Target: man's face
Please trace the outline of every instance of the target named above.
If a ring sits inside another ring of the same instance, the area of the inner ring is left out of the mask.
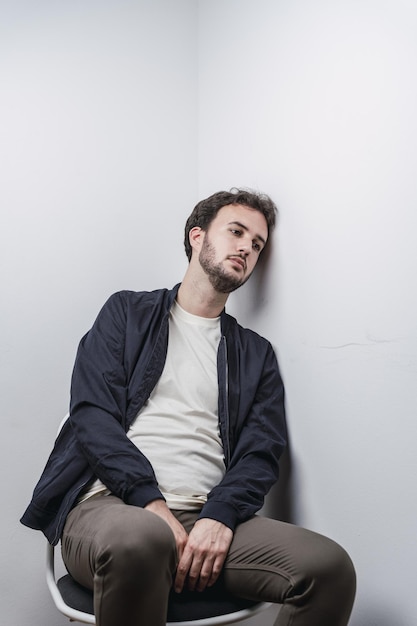
[[[267,221],[261,212],[239,204],[231,204],[221,208],[205,233],[199,256],[200,265],[208,276],[213,288],[217,291],[223,293],[230,293],[245,283],[250,276],[266,243],[268,235]]]

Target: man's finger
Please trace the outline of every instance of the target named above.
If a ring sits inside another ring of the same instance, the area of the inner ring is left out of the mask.
[[[207,587],[211,587],[217,580],[221,572],[224,561],[224,557],[217,557],[217,558],[205,561],[202,567],[199,579],[196,588],[198,592],[204,591]]]
[[[175,592],[179,593],[183,590],[185,582],[191,566],[193,558],[192,554],[185,549],[178,564],[174,584],[174,588]]]
[[[212,576],[212,570],[213,566],[214,558],[209,556],[202,560],[194,559],[189,571],[188,576],[188,588],[192,591],[196,590],[198,591],[202,591],[206,588],[208,583]]]

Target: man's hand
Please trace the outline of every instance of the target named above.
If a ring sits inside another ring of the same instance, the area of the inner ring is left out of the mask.
[[[215,583],[221,571],[233,537],[233,531],[222,523],[208,518],[202,518],[196,522],[190,533],[178,566],[174,586],[175,591],[179,593],[183,590],[186,579],[190,590],[202,591]]]
[[[177,520],[168,507],[164,500],[159,499],[149,502],[144,508],[162,518],[170,527],[174,535],[177,547],[178,559],[180,561],[187,543],[188,535],[181,523]]]

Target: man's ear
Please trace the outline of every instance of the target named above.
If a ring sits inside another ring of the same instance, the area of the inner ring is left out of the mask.
[[[205,231],[200,227],[196,226],[189,230],[189,240],[191,248],[197,252],[199,252],[201,248],[204,239]]]

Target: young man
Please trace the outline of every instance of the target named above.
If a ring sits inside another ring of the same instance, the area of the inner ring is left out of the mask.
[[[349,557],[342,548],[330,540],[304,529],[255,515],[278,474],[278,459],[286,444],[283,387],[273,349],[265,339],[241,326],[223,310],[229,294],[248,280],[275,224],[275,204],[266,196],[243,190],[216,193],[198,204],[186,223],[185,246],[190,265],[181,284],[173,289],[150,292],[121,292],[109,298],[89,333],[81,340],[73,373],[70,416],[61,431],[22,523],[42,530],[53,545],[61,539],[64,562],[74,578],[93,590],[97,626],[164,626],[170,589],[179,593],[185,588],[202,592],[221,577],[225,587],[241,597],[282,603],[276,626],[347,626],[355,591],[355,573]]]

